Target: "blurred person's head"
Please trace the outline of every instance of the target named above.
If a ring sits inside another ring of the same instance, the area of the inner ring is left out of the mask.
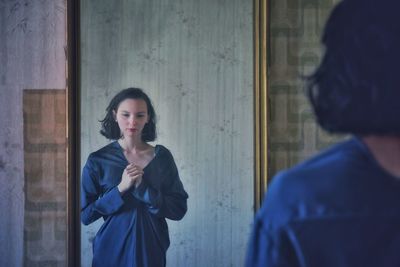
[[[328,20],[321,40],[325,48],[325,53],[320,65],[314,74],[308,78],[308,94],[314,109],[319,124],[329,132],[348,133],[363,135],[375,134],[390,135],[400,135],[400,0],[344,0],[335,7]]]

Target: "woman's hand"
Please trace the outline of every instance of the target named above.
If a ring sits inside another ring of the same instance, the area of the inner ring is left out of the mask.
[[[134,187],[138,187],[142,181],[142,177],[144,173],[142,169],[138,166],[133,164],[129,164],[125,169],[122,175],[121,181],[119,185],[118,184],[118,189],[121,193],[122,194],[126,192],[128,190],[134,185],[136,186]]]

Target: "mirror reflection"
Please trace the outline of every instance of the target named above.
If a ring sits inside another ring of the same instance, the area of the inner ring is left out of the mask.
[[[171,242],[166,255],[167,266],[241,266],[244,260],[253,214],[254,195],[253,100],[253,1],[162,1],[126,0],[116,2],[87,0],[81,2],[81,166],[85,166],[90,153],[106,146],[114,146],[120,150],[119,156],[123,162],[122,152],[125,144],[109,140],[100,134],[102,120],[106,114],[106,108],[113,97],[124,88],[135,87],[141,88],[151,99],[155,109],[157,126],[157,139],[148,142],[149,159],[158,148],[165,147],[171,152],[185,190],[188,194],[186,215],[178,222],[167,219],[169,235]],[[86,226],[82,226],[81,253],[81,266],[90,266],[93,258],[92,249],[93,241],[97,245],[99,228],[105,229],[104,220],[100,218]],[[143,177],[144,182],[149,171],[145,166]],[[117,240],[111,239],[112,244],[117,244]],[[119,185],[121,177],[116,176]]]
[[[82,173],[81,204],[81,220],[86,226],[101,218],[105,220],[93,241],[93,255],[92,266],[166,266],[166,251],[170,244],[168,229],[165,219],[176,220],[181,220],[187,211],[187,195],[180,179],[176,165],[170,151],[162,145],[151,146],[147,143],[156,139],[156,125],[154,108],[148,96],[141,90],[137,88],[128,88],[121,91],[114,96],[108,106],[105,118],[101,121],[102,125],[101,134],[108,139],[113,141],[100,149],[90,154],[84,167]]]

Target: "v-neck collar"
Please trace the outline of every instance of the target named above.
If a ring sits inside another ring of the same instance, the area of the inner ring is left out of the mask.
[[[118,150],[120,153],[122,157],[127,164],[131,164],[127,159],[124,153],[123,154],[123,149],[121,145],[119,143],[117,139],[115,142],[114,140],[115,145],[117,146]],[[155,145],[154,150],[154,156],[146,165],[143,169],[144,170],[157,158],[159,150],[160,145]]]

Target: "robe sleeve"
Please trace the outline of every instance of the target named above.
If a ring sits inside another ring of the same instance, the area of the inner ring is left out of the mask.
[[[245,267],[295,267],[304,266],[299,263],[293,244],[290,239],[287,229],[284,227],[280,229],[266,229],[263,225],[262,221],[256,220],[254,225],[247,252]]]
[[[262,227],[259,221],[255,221],[253,228],[252,234],[248,245],[248,249],[246,258],[246,262],[245,267],[255,267],[268,266],[267,264],[269,256],[268,247],[271,246],[271,242],[270,237],[266,231]]]
[[[101,217],[110,215],[116,212],[123,206],[124,202],[119,191],[117,187],[115,187],[108,191],[103,194],[100,187],[99,182],[99,174],[98,170],[95,165],[90,155],[84,167],[82,172],[81,195],[81,220],[84,225],[87,225],[95,221]]]
[[[148,211],[160,217],[164,217],[173,220],[181,220],[187,211],[187,201],[188,195],[185,191],[182,183],[179,177],[178,171],[172,156],[168,150],[166,157],[163,159],[165,164],[158,170],[158,177],[153,177],[156,179],[143,179],[140,185],[133,192],[133,196],[139,200],[147,204]],[[160,183],[156,182],[158,181],[163,181]]]
[[[291,185],[282,182],[282,178],[285,173],[282,172],[273,178],[269,189],[264,198],[262,206],[258,211],[256,215],[248,247],[245,266],[248,267],[295,267],[304,266],[301,262],[301,251],[297,245],[296,239],[292,233],[290,222],[293,212],[293,208],[289,205],[287,200],[290,195],[284,190],[291,192]]]

